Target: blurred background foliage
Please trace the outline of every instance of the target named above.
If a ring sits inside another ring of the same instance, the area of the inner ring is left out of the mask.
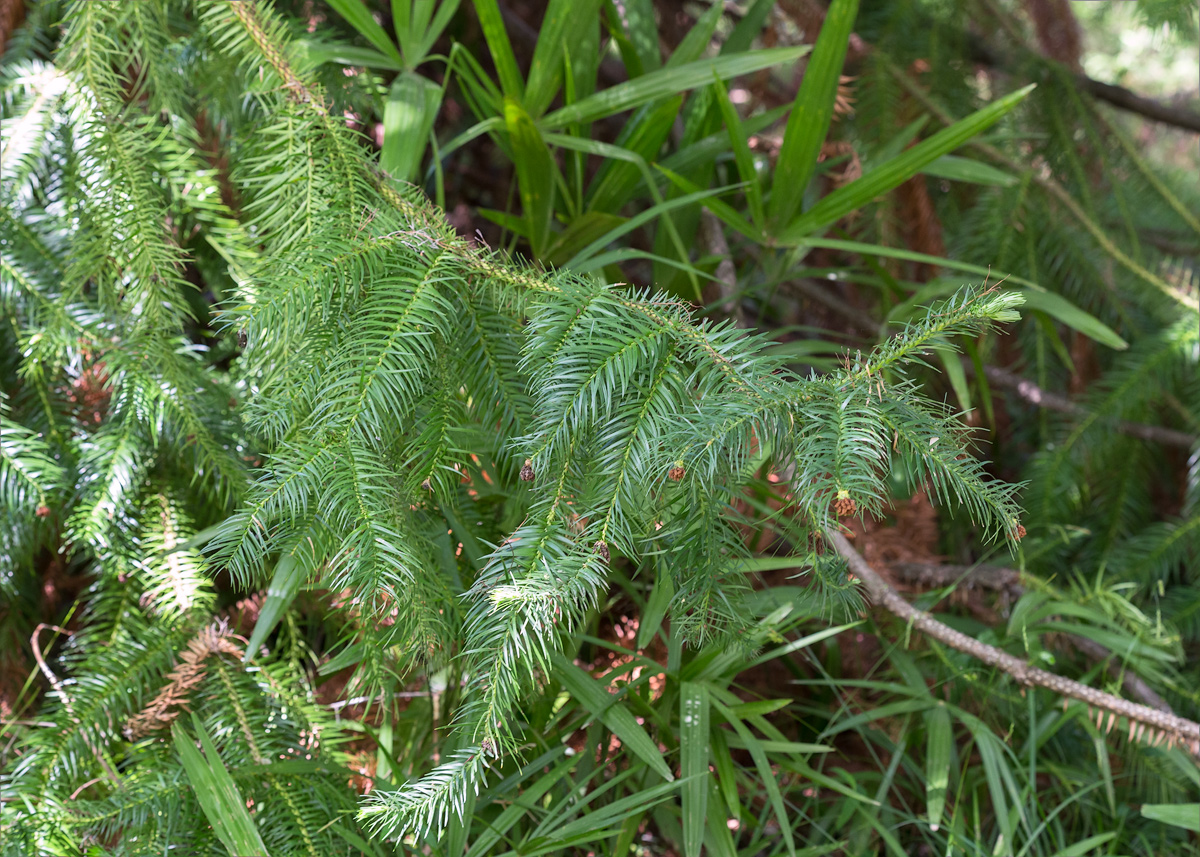
[[[300,48],[296,57],[398,189],[411,181],[444,210],[458,234],[551,267],[656,289],[771,337],[771,350],[805,372],[826,373],[885,340],[966,283],[1001,282],[1026,297],[1023,321],[938,351],[918,380],[927,394],[961,412],[994,476],[1020,484],[1026,534],[1018,557],[994,556],[973,524],[930,504],[928,484],[897,478],[884,516],[848,522],[860,551],[914,601],[955,628],[1055,671],[1193,718],[1200,712],[1200,372],[1200,181],[1197,15],[1193,2],[1075,3],[1059,0],[754,0],[739,3],[644,0],[327,0],[269,3]],[[687,651],[666,620],[670,578],[614,561],[611,589],[523,716],[524,759],[510,759],[441,835],[373,840],[354,818],[357,796],[423,775],[456,748],[448,724],[464,682],[458,662],[405,674],[398,658],[364,656],[372,642],[338,593],[299,585],[273,598],[204,563],[205,534],[224,517],[259,449],[233,407],[255,383],[238,369],[242,344],[216,311],[239,291],[242,206],[237,141],[248,115],[232,83],[169,37],[199,12],[174,4],[164,32],[164,74],[210,73],[162,183],[202,190],[169,216],[187,262],[190,357],[214,376],[214,432],[239,444],[225,487],[199,497],[160,487],[186,484],[191,458],[166,455],[133,466],[136,444],[97,430],[112,409],[144,406],[108,399],[120,366],[79,355],[59,377],[39,376],[37,329],[83,309],[23,292],[20,233],[62,216],[60,178],[48,169],[68,146],[53,65],[65,3],[0,3],[4,111],[0,491],[0,853],[171,853],[171,842],[223,853],[742,855],[1179,855],[1200,853],[1200,773],[1183,750],[1127,741],[1085,708],[1030,690],[843,598],[830,626],[829,595],[791,559],[808,525],[789,518],[786,483],[767,466],[737,503],[751,560],[750,658],[719,643]],[[176,742],[122,742],[118,730],[168,685],[187,696],[196,720],[175,720]],[[118,493],[135,508],[137,566],[111,572],[99,558]],[[213,835],[162,825],[181,795],[228,794],[254,790],[254,821],[236,800],[204,807]],[[481,542],[512,529],[505,485],[476,480]],[[479,547],[440,536],[436,548],[451,574],[478,574]],[[107,766],[142,772],[131,793],[104,792]],[[77,711],[41,708],[67,675]],[[269,653],[251,667],[221,656],[265,645]],[[246,739],[210,744],[232,722]],[[54,822],[21,826],[36,809]]]

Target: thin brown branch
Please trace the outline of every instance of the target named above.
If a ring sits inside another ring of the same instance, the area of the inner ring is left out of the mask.
[[[984,366],[985,374],[989,382],[997,386],[1012,390],[1025,401],[1036,406],[1074,416],[1081,416],[1088,413],[1086,409],[1067,398],[1056,393],[1044,390],[1032,382],[1000,367]],[[1188,433],[1163,427],[1118,420],[1113,426],[1118,432],[1149,441],[1189,449],[1196,443],[1197,437]],[[968,372],[975,371],[970,364],[963,364]]]
[[[1085,74],[1074,72],[1072,76],[1077,86],[1094,97],[1121,109],[1138,114],[1153,121],[1200,133],[1200,113],[1184,108],[1174,107],[1137,94],[1127,89],[1090,78]],[[1051,59],[1038,54],[1029,47],[1008,13],[989,0],[981,0],[981,4],[1000,26],[1024,57],[1038,57],[1042,62],[1053,63]],[[1013,63],[1006,60],[978,39],[969,39],[968,48],[971,58],[977,62],[1008,73],[1013,73]]]
[[[717,289],[719,290],[722,312],[739,327],[747,327],[742,311],[735,266],[732,260],[729,247],[720,220],[706,209],[701,212],[700,233],[709,254],[718,257],[719,261],[715,272]]]
[[[872,601],[928,636],[1009,674],[1024,686],[1046,688],[1064,697],[1081,701],[1096,711],[1108,713],[1110,729],[1119,717],[1130,723],[1130,733],[1155,745],[1165,740],[1168,746],[1182,745],[1200,760],[1200,723],[1115,696],[1032,666],[1000,649],[981,642],[939,622],[928,614],[915,608],[896,592],[859,554],[841,533],[827,528],[826,537],[835,550],[847,563],[851,572],[862,581]]]
[[[45,629],[56,631],[57,633],[70,635],[69,631],[59,626],[39,622],[31,635],[30,642],[34,656],[40,670],[47,679],[60,698],[67,713],[74,722],[81,727],[80,732],[81,736],[103,769],[107,777],[119,786],[120,779],[97,747],[95,747],[83,728],[83,724],[75,714],[71,701],[61,682],[50,669],[40,649],[39,636],[41,631]]]
[[[272,41],[258,18],[256,3],[252,0],[233,0],[229,4],[230,8],[267,59],[270,65],[283,82],[284,86],[296,100],[305,103],[322,116],[328,116],[328,109],[321,98],[314,93],[293,71],[279,45]]]
[[[1171,285],[1139,263],[1113,242],[1105,232],[1087,213],[1068,191],[1051,176],[1013,159],[994,146],[975,137],[966,144],[1017,174],[1028,173],[1033,181],[1070,213],[1077,223],[1085,229],[1102,249],[1116,262],[1136,277],[1166,297],[1192,311],[1200,310],[1200,297],[1188,290]],[[886,66],[896,81],[940,122],[948,127],[954,124],[954,118],[930,97],[910,76],[888,60]]]
[[[1021,573],[1013,569],[989,566],[968,566],[934,563],[920,563],[908,562],[891,564],[890,568],[895,575],[906,583],[928,588],[938,588],[958,583],[1001,592],[1010,600],[1015,600],[1026,592],[1020,581]],[[1114,652],[1092,639],[1074,634],[1066,634],[1066,639],[1077,649],[1094,662],[1104,663],[1109,674],[1121,681],[1123,689],[1128,695],[1157,710],[1172,713],[1170,705],[1141,678],[1114,657]]]
[[[1074,77],[1080,87],[1095,97],[1124,110],[1136,113],[1157,122],[1200,133],[1200,113],[1184,108],[1179,108],[1142,96],[1122,87],[1102,82],[1081,74]]]
[[[80,794],[89,787],[101,781],[104,778],[94,778],[77,787],[68,798],[68,800],[76,800],[79,795]]]

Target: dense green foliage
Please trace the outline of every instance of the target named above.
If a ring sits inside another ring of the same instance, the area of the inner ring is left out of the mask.
[[[312,4],[149,1],[35,5],[3,56],[4,155],[0,191],[0,501],[0,640],[37,656],[1,661],[0,854],[340,854],[461,853],[910,854],[1189,853],[1187,802],[1200,777],[1185,750],[1109,738],[1091,715],[871,618],[822,533],[854,516],[883,519],[921,490],[939,505],[944,553],[980,561],[1004,544],[1029,576],[1003,627],[950,618],[970,634],[1120,694],[1123,669],[1147,679],[1178,711],[1195,714],[1200,595],[1193,566],[1200,526],[1200,454],[1116,432],[1119,421],[1200,430],[1196,293],[1200,188],[1147,161],[1061,67],[1021,48],[987,95],[956,61],[972,4],[833,2],[813,46],[757,46],[785,13],[760,0],[736,16],[702,2],[665,56],[650,0],[550,2],[531,50],[515,47],[498,2],[329,2],[317,39]],[[985,363],[1025,364],[1044,388],[1092,382],[1063,419],[1012,412],[986,385]],[[455,193],[477,202],[505,248],[494,251],[446,222]],[[1051,635],[1069,631],[1104,645],[1118,670],[1050,654]],[[791,312],[824,287],[824,302],[868,334],[818,330]],[[997,466],[984,465],[947,394],[985,413]],[[778,87],[801,57],[806,71],[780,104],[739,114],[737,104]],[[461,175],[471,163],[504,164],[506,185],[465,192]],[[838,110],[852,33],[873,47],[854,56],[857,116]],[[879,640],[858,665],[832,639]],[[944,246],[910,230],[940,214]],[[1023,26],[1012,11],[986,4],[1015,40]],[[929,57],[928,80],[903,71]]]

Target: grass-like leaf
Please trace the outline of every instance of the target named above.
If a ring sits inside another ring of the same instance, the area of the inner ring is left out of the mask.
[[[193,741],[177,723],[172,726],[173,739],[187,775],[204,812],[214,831],[232,857],[269,857],[267,850],[247,809],[243,798],[198,716],[192,713],[192,726],[203,747],[203,755],[195,746]]]

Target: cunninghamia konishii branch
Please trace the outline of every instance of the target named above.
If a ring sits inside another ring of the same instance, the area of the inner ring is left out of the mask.
[[[524,427],[505,441],[505,453],[522,453],[521,479],[534,491],[527,522],[502,541],[465,594],[469,607],[462,647],[473,680],[458,711],[458,727],[467,745],[432,772],[394,792],[374,792],[360,813],[386,834],[443,826],[479,786],[491,759],[518,749],[513,718],[522,689],[550,674],[564,634],[574,630],[606,586],[610,546],[636,561],[650,546],[673,564],[681,591],[707,604],[724,571],[725,559],[745,549],[728,536],[719,498],[738,484],[756,448],[796,462],[795,501],[818,529],[829,521],[832,500],[869,513],[881,511],[888,469],[900,466],[931,484],[940,501],[959,500],[993,537],[1021,538],[1013,487],[993,482],[965,450],[961,430],[945,410],[926,400],[903,375],[904,367],[957,336],[1015,320],[1020,296],[990,288],[957,294],[875,350],[825,378],[799,379],[746,332],[697,320],[682,302],[562,273],[547,274],[471,245],[452,231],[441,212],[395,184],[372,164],[346,156],[345,168],[372,184],[341,207],[372,206],[375,233],[335,236],[343,250],[315,259],[309,270],[265,271],[262,300],[242,312],[252,340],[276,322],[309,311],[308,293],[336,293],[342,280],[370,280],[369,294],[387,313],[360,304],[354,327],[370,337],[368,372],[361,368],[361,348],[349,346],[322,358],[320,369],[297,379],[304,392],[292,416],[273,417],[281,443],[250,503],[221,535],[219,554],[244,576],[279,544],[266,534],[294,509],[319,508],[330,480],[351,503],[326,504],[343,545],[334,558],[338,586],[353,582],[366,602],[373,598],[381,562],[395,572],[382,581],[396,594],[419,581],[421,564],[404,535],[403,503],[395,525],[362,484],[383,486],[391,464],[371,440],[414,407],[433,335],[456,342],[455,300],[475,300],[493,290],[516,321],[497,341],[521,346],[510,367],[531,398]],[[347,132],[324,106],[320,89],[295,72],[269,10],[244,1],[215,7],[225,20],[235,17],[256,49],[250,59],[271,72],[271,85],[311,120],[315,132],[340,141]],[[696,619],[697,637],[745,619],[731,610]],[[316,416],[325,422],[327,446],[298,441]],[[474,380],[463,383],[476,404],[496,399],[493,389]],[[690,610],[678,610],[671,630],[685,635]],[[330,469],[336,454],[354,470]]]

